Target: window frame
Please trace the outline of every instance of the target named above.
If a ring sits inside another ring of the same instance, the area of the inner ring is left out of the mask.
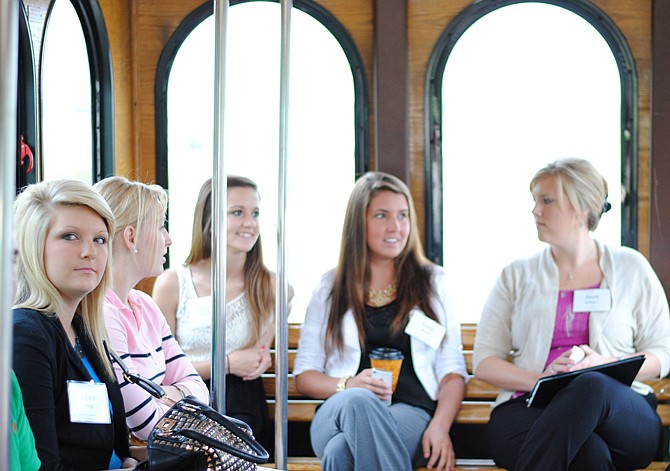
[[[71,3],[79,19],[86,46],[91,80],[91,117],[92,151],[91,159],[93,184],[106,177],[114,174],[114,104],[111,50],[103,13],[98,0],[67,0]],[[51,2],[47,15],[46,28],[48,29],[54,2]],[[40,89],[40,123],[42,119],[42,98]],[[40,179],[43,179],[43,173],[40,169]],[[48,33],[45,29],[44,38],[46,39]],[[44,44],[41,51],[44,55]],[[42,149],[41,138],[39,148]],[[37,154],[42,158],[42,152]],[[43,73],[40,67],[40,75]]]
[[[443,263],[443,190],[442,174],[443,170],[442,139],[442,82],[447,61],[456,43],[468,28],[488,13],[510,5],[526,3],[544,3],[564,8],[582,17],[600,33],[612,51],[621,78],[621,180],[626,196],[622,202],[621,217],[621,244],[637,249],[638,189],[637,173],[638,167],[638,81],[634,58],[625,38],[614,22],[601,10],[591,3],[578,0],[481,0],[468,6],[454,18],[440,36],[431,54],[427,70],[424,101],[425,117],[424,143],[425,169],[425,245],[427,256],[438,265]]]
[[[20,139],[23,134],[25,143],[29,146],[33,154],[33,169],[27,174],[27,168],[18,160],[15,181],[17,194],[24,187],[37,181],[37,169],[39,165],[40,146],[37,138],[39,131],[39,123],[37,119],[37,94],[35,58],[31,37],[28,16],[23,2],[19,2],[19,36],[18,73],[17,134],[16,138],[17,146],[17,160],[20,159]]]
[[[356,178],[369,170],[369,128],[368,117],[369,113],[367,83],[363,61],[353,39],[342,24],[327,10],[318,4],[304,0],[294,0],[293,7],[310,15],[326,27],[340,44],[351,68],[354,85],[355,138],[354,161]],[[187,37],[200,23],[213,14],[213,2],[209,0],[189,14],[180,24],[167,42],[159,58],[155,79],[155,120],[156,142],[155,154],[156,182],[164,188],[168,190],[168,140],[167,97],[168,81],[172,65],[178,51]],[[253,1],[266,1],[279,4],[279,0],[230,0],[230,6]]]

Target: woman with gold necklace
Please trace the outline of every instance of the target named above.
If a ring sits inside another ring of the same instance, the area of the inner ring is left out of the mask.
[[[412,469],[413,465],[423,464],[440,469],[453,470],[455,459],[449,431],[463,398],[466,372],[461,346],[460,330],[445,289],[445,275],[442,269],[426,259],[419,238],[413,201],[406,185],[396,177],[378,172],[371,172],[362,176],[355,185],[347,206],[338,266],[323,277],[308,306],[294,368],[298,390],[305,395],[328,400],[317,411],[311,426],[312,445],[325,470]],[[404,357],[395,390],[375,375],[369,359],[370,353],[376,348],[392,348],[401,351]],[[383,404],[391,398],[391,406]]]

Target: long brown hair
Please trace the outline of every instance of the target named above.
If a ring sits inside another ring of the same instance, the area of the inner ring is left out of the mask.
[[[390,191],[405,196],[409,209],[410,231],[407,243],[400,255],[395,259],[397,278],[397,290],[398,310],[391,325],[392,333],[397,334],[406,326],[411,310],[418,306],[429,318],[438,321],[437,316],[431,304],[434,290],[432,285],[431,262],[426,258],[419,236],[413,199],[407,186],[397,177],[381,172],[368,172],[359,178],[349,198],[343,227],[339,259],[330,296],[330,305],[326,335],[326,348],[328,353],[334,348],[341,352],[344,344],[342,326],[342,321],[346,312],[351,308],[359,333],[359,342],[362,348],[365,343],[364,323],[365,317],[365,306],[369,284],[369,258],[367,242],[366,213],[371,199],[379,192]]]
[[[212,218],[211,214],[212,186],[212,179],[210,178],[205,181],[200,190],[194,212],[191,245],[190,251],[183,265],[188,265],[196,263],[201,260],[211,257],[211,230]]]
[[[260,233],[258,239],[247,255],[244,270],[244,291],[252,316],[252,336],[244,347],[252,346],[257,342],[262,334],[262,326],[271,321],[274,311],[275,297],[271,274],[264,264],[263,259],[261,238]],[[208,179],[202,186],[198,198],[194,214],[193,234],[190,252],[184,265],[189,265],[211,257],[212,220],[211,209],[212,180]],[[255,182],[248,178],[240,176],[230,175],[227,178],[227,189],[238,188],[250,188],[258,193],[258,188]]]

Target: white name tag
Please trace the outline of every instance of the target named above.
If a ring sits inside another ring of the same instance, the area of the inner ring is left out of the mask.
[[[603,288],[596,289],[583,289],[574,291],[573,306],[573,312],[588,312],[609,311],[611,308],[611,294],[609,289]]]
[[[446,331],[445,327],[429,318],[422,312],[416,309],[415,309],[411,315],[409,322],[404,332],[409,335],[417,338],[434,349],[437,349],[445,335]]]
[[[74,423],[109,424],[111,420],[107,388],[104,383],[96,383],[92,380],[89,382],[68,380],[67,384],[68,388],[68,397],[70,413],[70,421]]]

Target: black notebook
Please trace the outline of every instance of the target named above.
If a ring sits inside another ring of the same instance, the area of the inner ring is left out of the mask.
[[[562,373],[539,379],[531,392],[527,402],[528,407],[545,407],[557,393],[571,382],[576,377],[584,373],[594,371],[607,375],[630,387],[645,359],[645,355],[639,355],[608,363],[571,372]]]

